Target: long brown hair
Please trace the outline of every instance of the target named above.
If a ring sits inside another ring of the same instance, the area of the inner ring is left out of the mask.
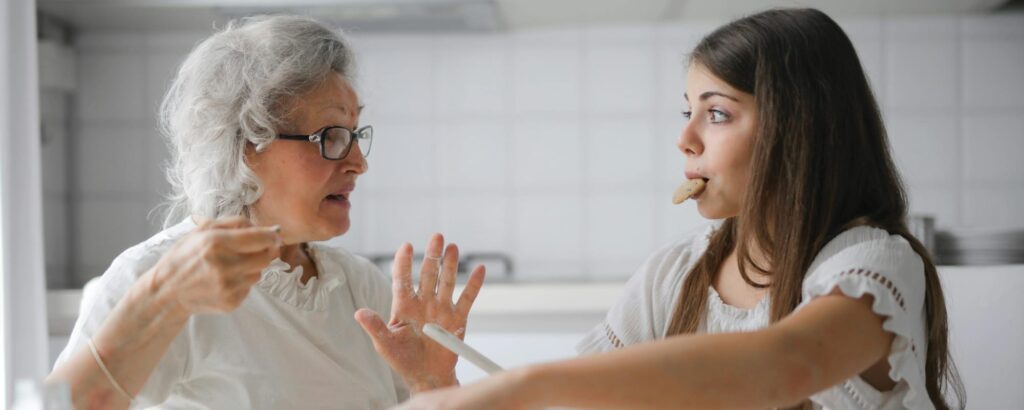
[[[707,250],[687,275],[667,334],[695,333],[704,314],[710,285],[726,257],[735,249],[742,278],[752,286],[769,288],[771,306],[770,320],[775,323],[791,313],[800,302],[804,277],[814,257],[830,240],[849,227],[860,224],[876,226],[906,239],[924,261],[926,281],[925,311],[927,331],[926,380],[928,395],[938,409],[948,409],[945,396],[948,387],[955,393],[959,407],[964,407],[965,393],[949,353],[946,305],[934,263],[924,246],[910,234],[905,222],[907,203],[904,187],[890,154],[888,140],[880,112],[854,48],[842,29],[827,15],[815,9],[779,9],[748,16],[719,28],[700,41],[690,57],[690,63],[702,66],[734,88],[755,96],[759,118],[751,167],[751,177],[743,206],[738,216],[726,220],[712,236]],[[748,246],[757,246],[766,255],[769,266],[756,266],[751,258]],[[770,275],[770,285],[755,284],[747,273],[748,268]]]

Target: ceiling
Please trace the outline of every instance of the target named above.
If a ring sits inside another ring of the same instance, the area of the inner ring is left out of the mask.
[[[748,0],[715,1],[701,0],[37,0],[38,8],[45,13],[62,21],[74,28],[85,30],[144,30],[149,31],[206,29],[236,17],[260,13],[294,13],[312,15],[351,30],[362,31],[491,31],[565,25],[591,25],[680,20],[723,20],[771,7],[790,6],[810,6],[819,8],[835,16],[981,13],[999,10],[1018,1],[998,0]]]

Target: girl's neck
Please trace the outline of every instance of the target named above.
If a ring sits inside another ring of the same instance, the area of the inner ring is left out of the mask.
[[[744,262],[745,271],[751,280],[758,284],[767,285],[770,283],[770,276],[764,272],[770,272],[771,268],[768,258],[757,243],[751,240],[746,247],[747,256],[750,258]],[[740,256],[738,246],[733,248],[730,254],[726,259],[726,263],[738,264]]]

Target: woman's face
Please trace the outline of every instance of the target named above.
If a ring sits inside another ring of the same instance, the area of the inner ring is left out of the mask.
[[[333,161],[322,158],[319,144],[306,141],[286,140],[275,140],[259,153],[250,145],[246,153],[247,162],[258,177],[264,189],[262,196],[251,206],[251,216],[258,225],[280,225],[282,238],[288,244],[329,239],[347,232],[350,226],[349,212],[357,178],[368,169],[367,161],[356,143],[342,160]],[[278,134],[310,135],[328,126],[340,126],[353,130],[357,129],[361,109],[356,93],[346,79],[339,74],[329,75],[325,82],[308,93],[285,103],[289,104],[284,129],[277,130]]]
[[[686,160],[685,168],[687,179],[704,178],[707,182],[704,191],[696,198],[700,215],[710,219],[719,219],[736,216],[740,212],[750,177],[750,165],[758,119],[756,103],[753,95],[737,90],[713,75],[702,65],[695,63],[690,66],[687,77],[687,91],[684,95],[689,108],[683,115],[690,117],[677,142],[678,148],[684,153]]]

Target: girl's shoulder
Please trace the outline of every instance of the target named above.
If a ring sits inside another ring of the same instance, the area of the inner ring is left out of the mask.
[[[870,268],[889,272],[902,271],[920,271],[923,280],[923,261],[921,257],[904,237],[876,227],[861,225],[843,231],[830,241],[819,251],[808,270],[808,274],[814,275],[815,271],[858,268]]]
[[[873,308],[883,316],[896,317],[902,328],[917,327],[921,323],[914,323],[923,313],[926,290],[925,262],[905,238],[882,229],[868,226],[858,226],[842,232],[824,246],[813,261],[802,286],[802,297],[804,305],[819,296],[826,295],[837,289],[848,296],[858,298],[869,294],[874,297]]]
[[[810,305],[815,298],[839,292],[848,297],[857,299],[869,294],[873,299],[871,308],[875,314],[884,318],[883,328],[895,336],[889,352],[890,377],[900,383],[893,398],[900,408],[930,408],[924,380],[927,343],[927,328],[924,302],[927,290],[924,260],[905,238],[882,229],[868,226],[858,226],[843,231],[822,248],[813,262],[803,283],[800,309]],[[847,403],[851,400],[863,401],[865,397],[876,397],[879,407],[882,399],[878,393],[857,378],[853,378],[812,397],[813,401],[823,404]]]
[[[678,291],[686,277],[700,258],[707,249],[712,236],[721,226],[721,221],[714,221],[685,232],[677,241],[656,251],[649,256],[633,276],[627,286],[633,285],[646,290],[654,300],[668,304],[674,304],[674,300],[678,297]]]

